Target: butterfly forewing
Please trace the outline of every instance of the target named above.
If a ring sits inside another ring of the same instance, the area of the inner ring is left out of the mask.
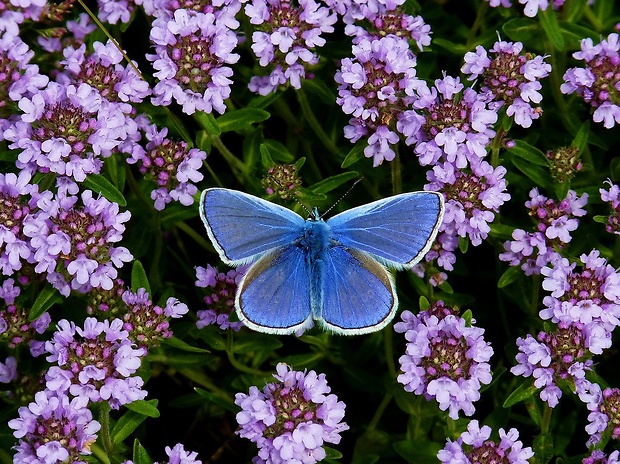
[[[288,245],[299,239],[303,232],[304,219],[293,211],[254,196],[233,190],[218,188],[204,190],[201,199],[200,214],[207,230],[208,235],[223,261],[230,265],[238,265],[252,262],[269,250]]]
[[[286,246],[268,253],[251,266],[240,283],[238,289],[235,303],[239,318],[250,328],[263,332],[277,334],[290,334],[298,330],[307,328],[313,325],[310,302],[310,276],[307,259],[307,253],[303,248],[296,246]]]
[[[436,236],[443,217],[444,206],[442,194],[435,192],[411,192],[390,197],[348,210],[335,216],[326,222],[331,228],[331,237],[344,247],[363,251],[376,257],[386,264],[398,268],[415,265],[430,248]]]
[[[384,267],[370,256],[364,253],[339,247],[333,247],[326,251],[321,268],[322,296],[321,313],[314,316],[324,328],[345,335],[354,335],[372,332],[379,330],[390,322],[394,315],[398,304],[395,289],[390,275]]]

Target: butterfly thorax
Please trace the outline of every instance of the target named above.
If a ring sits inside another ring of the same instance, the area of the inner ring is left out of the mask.
[[[320,259],[321,255],[330,242],[329,235],[330,227],[323,219],[312,217],[305,222],[303,235],[298,244],[307,252],[308,259],[311,263],[318,259]]]

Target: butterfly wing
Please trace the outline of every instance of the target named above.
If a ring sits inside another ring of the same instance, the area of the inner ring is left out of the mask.
[[[380,263],[365,253],[336,246],[326,250],[321,266],[322,300],[319,310],[315,309],[315,317],[324,328],[343,335],[359,335],[379,330],[388,324],[394,316],[398,305],[398,301],[391,275]]]
[[[250,328],[257,331],[273,334],[290,334],[313,325],[310,300],[310,274],[306,250],[298,246],[290,245],[275,250],[263,256],[251,266],[241,281],[238,288],[235,303],[239,318]]]
[[[288,245],[301,237],[305,221],[302,217],[290,210],[283,207],[251,195],[233,190],[218,188],[206,189],[202,194],[200,204],[200,214],[208,234],[222,261],[229,265],[234,266],[250,263],[269,250]]]
[[[444,211],[443,194],[436,192],[412,192],[393,196],[351,209],[337,215],[327,221],[331,229],[331,236],[337,243],[346,248],[361,250],[374,256],[387,265],[400,269],[415,265],[430,249],[440,227]]]

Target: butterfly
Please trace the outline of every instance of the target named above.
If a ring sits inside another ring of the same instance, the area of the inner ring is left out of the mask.
[[[231,266],[251,265],[236,288],[235,306],[239,319],[252,330],[273,334],[287,334],[298,333],[312,327],[315,321],[325,330],[344,335],[364,334],[380,330],[392,320],[398,307],[398,300],[392,275],[385,267],[399,269],[410,268],[421,260],[433,244],[444,215],[443,194],[436,192],[412,192],[393,196],[350,209],[324,221],[315,207],[308,220],[284,207],[248,194],[224,188],[210,188],[201,193],[200,214],[212,243],[224,263]]]

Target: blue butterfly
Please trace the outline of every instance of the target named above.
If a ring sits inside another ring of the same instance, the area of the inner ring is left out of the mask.
[[[250,329],[271,334],[291,334],[312,327],[315,319],[324,329],[340,334],[353,335],[374,332],[386,326],[394,317],[398,304],[393,278],[385,266],[397,269],[410,268],[422,259],[433,243],[443,218],[444,204],[442,193],[433,192],[414,192],[397,195],[348,210],[324,221],[315,208],[307,221],[289,209],[248,194],[223,188],[212,188],[204,191],[201,196],[200,213],[210,239],[223,262],[231,266],[251,264],[238,286],[235,303],[238,316]]]

